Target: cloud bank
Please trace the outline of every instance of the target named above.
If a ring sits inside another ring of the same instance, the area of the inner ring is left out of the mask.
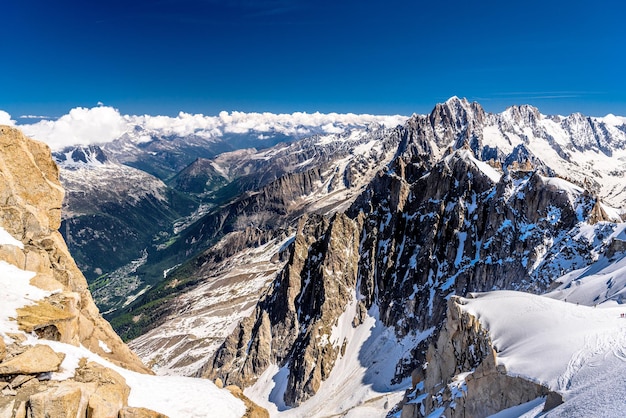
[[[0,110],[0,125],[7,125],[11,126],[15,125],[15,121],[11,119],[11,118],[10,114],[4,111]]]
[[[74,108],[67,114],[55,120],[43,120],[33,124],[22,124],[18,126],[26,135],[45,142],[53,149],[59,149],[69,145],[103,143],[112,141],[120,136],[129,129],[129,123],[116,109],[109,107],[96,107],[92,108]]]
[[[55,120],[44,120],[33,123],[24,123],[17,126],[29,136],[45,142],[54,150],[71,145],[101,144],[112,141],[127,133],[140,134],[139,140],[149,140],[151,135],[171,135],[182,136],[195,135],[209,139],[217,139],[227,134],[254,134],[261,140],[273,134],[280,134],[299,138],[318,133],[341,133],[353,127],[363,127],[373,124],[394,127],[405,122],[408,117],[399,115],[389,116],[346,114],[331,113],[327,114],[298,112],[290,114],[223,112],[216,116],[209,116],[181,112],[177,117],[142,115],[123,115],[113,107],[100,105],[92,108],[74,108],[67,114]],[[0,123],[12,122],[8,113],[0,111]]]

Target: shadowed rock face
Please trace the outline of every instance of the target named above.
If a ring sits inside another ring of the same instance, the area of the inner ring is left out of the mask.
[[[213,362],[208,364],[202,373],[205,377],[222,379],[227,383],[250,385],[271,364],[281,364],[290,363],[289,370],[288,387],[285,393],[285,401],[290,405],[297,405],[316,393],[322,381],[328,377],[341,349],[329,343],[319,344],[320,340],[328,339],[335,320],[342,313],[353,298],[356,283],[360,220],[353,220],[342,214],[328,218],[319,216],[305,217],[300,221],[290,260],[273,285],[262,298],[252,316],[244,320],[218,351]]]
[[[0,246],[0,259],[27,271],[36,272],[30,283],[47,291],[61,291],[36,305],[29,306],[19,311],[17,321],[21,328],[28,332],[34,331],[42,338],[50,338],[77,345],[81,344],[102,356],[133,370],[148,372],[139,359],[133,354],[101,316],[90,295],[85,278],[74,263],[58,230],[61,222],[61,206],[64,194],[58,178],[60,172],[51,157],[49,148],[44,144],[27,138],[18,130],[4,126],[0,128],[0,224],[6,231],[23,244],[24,248],[6,245]],[[103,351],[100,342],[106,343],[110,352]]]

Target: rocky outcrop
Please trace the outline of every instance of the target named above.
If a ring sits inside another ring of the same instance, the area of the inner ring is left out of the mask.
[[[51,372],[58,370],[61,363],[65,356],[64,354],[56,354],[49,346],[43,345],[37,345],[28,348],[22,353],[10,359],[0,363],[0,375],[36,374]]]
[[[593,225],[599,222],[603,222],[617,221],[611,218],[602,207],[599,200],[596,200],[595,204],[589,214],[588,218],[588,222]]]
[[[137,417],[166,417],[166,416],[144,408],[131,408],[127,406],[130,389],[122,376],[111,370],[94,363],[87,363],[83,358],[74,378],[62,381],[49,381],[45,374],[31,375],[25,375],[27,369],[17,370],[18,374],[9,384],[0,397],[0,416],[14,418],[24,418],[28,416],[33,418],[64,417],[106,418],[122,416]]]
[[[546,387],[522,378],[507,375],[505,367],[498,363],[497,356],[488,332],[474,316],[464,311],[461,298],[453,296],[448,303],[447,318],[437,340],[429,346],[424,367],[415,371],[413,378],[413,389],[405,399],[401,414],[401,418],[425,417],[437,410],[438,416],[444,416],[448,418],[467,417],[486,417],[507,408],[521,404],[546,395],[555,400],[552,404],[558,404],[559,394],[551,391]]]
[[[90,418],[102,418],[117,417],[127,406],[130,389],[123,377],[115,371],[92,362],[88,362],[85,358],[81,359],[73,377],[62,381],[50,380],[51,373],[58,371],[65,354],[56,352],[48,346],[41,344],[30,347],[19,345],[24,341],[16,336],[14,341],[7,349],[7,359],[0,364],[0,417],[15,418],[81,417]],[[152,411],[148,411],[155,417],[165,417]]]
[[[21,329],[28,332],[35,332],[41,337],[84,346],[110,360],[131,369],[145,372],[149,371],[120,339],[108,323],[101,316],[90,295],[85,278],[75,264],[58,230],[61,223],[61,207],[64,193],[59,181],[59,171],[52,159],[49,148],[42,143],[28,139],[18,130],[7,127],[0,127],[0,225],[13,237],[23,244],[23,248],[13,245],[0,245],[0,259],[27,271],[36,273],[30,284],[57,293],[35,305],[24,307],[18,313],[17,321]],[[102,348],[104,342],[108,350]]]
[[[119,418],[169,418],[165,415],[145,408],[132,407],[123,407],[119,412]]]
[[[342,341],[331,341],[332,329],[336,324],[339,316],[353,298],[357,275],[360,219],[352,220],[341,213],[330,218],[315,216],[303,218],[300,222],[289,261],[258,305],[253,315],[243,321],[239,326],[226,340],[202,373],[206,377],[244,386],[251,385],[272,363],[289,369],[288,383],[284,395],[284,401],[289,405],[297,405],[315,394],[323,381],[328,377],[341,350]]]
[[[230,385],[225,389],[229,390],[232,395],[239,399],[243,401],[246,407],[246,412],[243,418],[269,418],[269,413],[266,409],[259,406],[252,402],[249,398],[245,396],[241,388],[234,385]]]

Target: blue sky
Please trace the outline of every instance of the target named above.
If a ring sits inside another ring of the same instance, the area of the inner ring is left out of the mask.
[[[216,115],[220,110],[286,112],[305,111],[395,114],[427,113],[436,104],[454,95],[478,101],[489,111],[502,111],[507,105],[531,103],[545,113],[567,114],[576,111],[598,117],[610,113],[626,115],[626,23],[626,5],[621,1],[455,1],[339,0],[238,0],[72,1],[22,0],[3,3],[3,20],[0,30],[4,54],[0,71],[0,108],[17,118],[21,115],[59,116],[76,106],[94,107],[99,101],[130,114],[176,114],[181,111]]]

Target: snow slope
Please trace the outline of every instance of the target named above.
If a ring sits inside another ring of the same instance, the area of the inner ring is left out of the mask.
[[[247,249],[231,257],[200,285],[177,298],[173,303],[182,308],[163,324],[129,342],[129,346],[159,375],[177,375],[192,376],[196,374],[207,360],[243,318],[251,314],[260,295],[269,282],[273,280],[284,263],[271,260],[273,256],[290,242],[290,238],[278,242],[272,241],[253,249]]]
[[[22,249],[24,248],[24,246],[22,242],[16,239],[10,234],[2,227],[0,225],[0,245],[12,245]]]
[[[546,295],[550,297],[590,306],[610,301],[621,304],[626,297],[626,223],[615,224],[603,223],[594,227],[588,226],[579,232],[579,236],[591,242],[595,242],[594,251],[595,261],[583,268],[576,269],[556,280],[561,284],[558,288]]]
[[[484,327],[488,329],[498,356],[498,362],[505,365],[508,374],[523,377],[546,385],[564,395],[565,403],[549,412],[546,416],[622,416],[626,406],[623,390],[626,385],[626,319],[622,316],[626,311],[624,307],[600,305],[595,308],[525,293],[510,291],[495,291],[481,294],[474,294],[462,299],[463,309],[476,316]],[[520,416],[537,416],[543,407],[542,403]]]

